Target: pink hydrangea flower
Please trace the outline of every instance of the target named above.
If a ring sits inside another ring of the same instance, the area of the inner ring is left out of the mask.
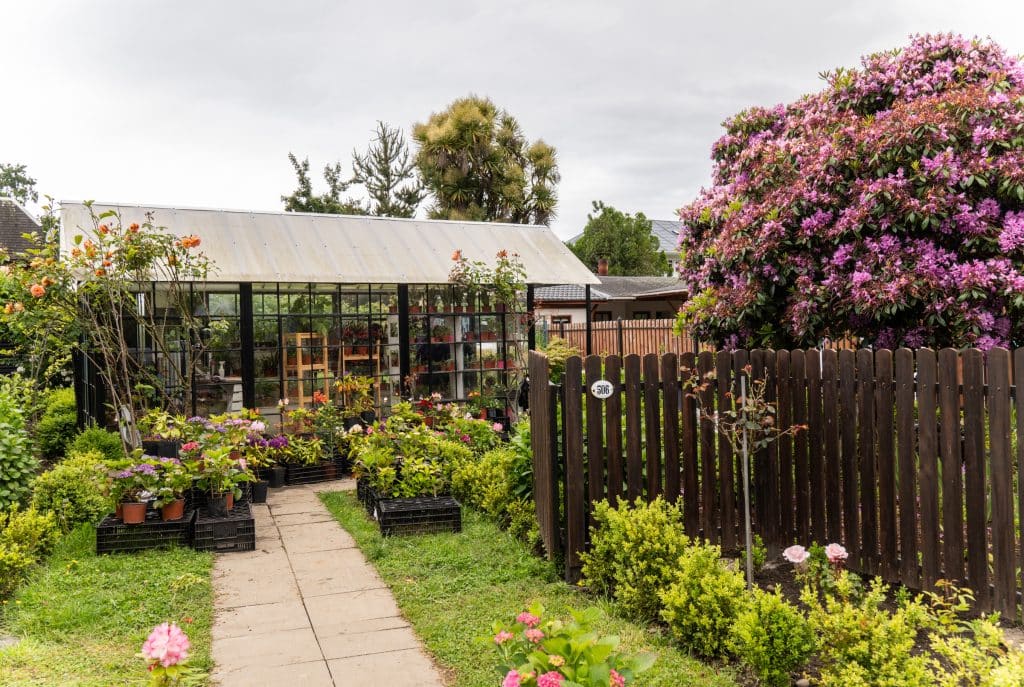
[[[562,674],[556,671],[550,671],[537,677],[537,687],[561,687],[564,677]]]
[[[165,622],[155,627],[142,646],[142,654],[148,659],[159,662],[164,668],[176,665],[186,660],[189,654],[190,644],[188,637],[177,624]]]
[[[513,634],[510,632],[504,630],[495,635],[494,640],[495,644],[501,645],[513,638]]]
[[[831,543],[825,547],[825,553],[830,563],[837,565],[845,562],[848,558],[848,552],[843,546],[837,543]]]
[[[520,687],[521,683],[521,679],[519,673],[514,670],[510,670],[503,679],[501,687]]]
[[[535,627],[540,623],[540,618],[527,611],[524,611],[517,616],[516,621],[529,627]]]
[[[615,670],[611,668],[610,673],[610,683],[611,687],[624,687],[626,683],[625,678]]]
[[[795,565],[803,564],[810,555],[802,545],[794,545],[785,549],[782,554],[785,560]]]
[[[536,644],[540,642],[544,637],[544,632],[538,629],[532,628],[526,630],[524,634],[527,639],[531,642]]]
[[[181,448],[182,451],[187,453],[195,450],[199,448],[199,443],[195,441],[191,441],[182,445]]]
[[[504,428],[503,424],[499,422],[495,422],[492,426],[492,430],[496,432],[501,432]]]

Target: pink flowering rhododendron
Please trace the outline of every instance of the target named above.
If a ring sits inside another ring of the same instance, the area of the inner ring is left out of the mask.
[[[155,627],[142,646],[142,654],[147,658],[166,668],[179,664],[187,659],[190,646],[189,639],[177,624],[165,622]]]
[[[680,311],[680,324],[698,337],[727,346],[768,346],[776,348],[816,345],[823,337],[861,336],[874,347],[1008,346],[1024,339],[1024,64],[993,42],[945,34],[914,36],[904,49],[865,56],[859,69],[838,69],[825,75],[826,87],[791,104],[750,108],[725,122],[726,134],[713,145],[713,184],[682,210],[679,273],[691,296]]]
[[[808,551],[801,545],[794,545],[785,549],[782,554],[785,559],[792,564],[797,565],[804,563],[808,559],[809,555]]]
[[[825,554],[831,564],[836,565],[843,564],[848,558],[848,553],[844,546],[837,543],[830,543],[825,548]]]

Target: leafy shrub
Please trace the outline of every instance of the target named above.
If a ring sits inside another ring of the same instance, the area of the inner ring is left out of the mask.
[[[63,456],[69,442],[76,432],[77,428],[77,409],[73,389],[67,388],[51,390],[42,416],[34,428],[34,434],[37,445],[43,457],[48,460],[56,460]]]
[[[51,552],[59,537],[55,516],[50,512],[42,513],[33,508],[21,510],[13,508],[4,512],[0,512],[0,543],[21,549],[27,555],[35,560],[39,560]]]
[[[554,383],[561,383],[565,370],[566,361],[571,357],[576,356],[581,356],[582,352],[568,343],[565,339],[557,336],[552,336],[543,351],[548,358],[550,371],[550,380]]]
[[[0,393],[0,509],[6,509],[21,502],[28,497],[30,483],[38,467],[38,462],[32,454],[29,438],[22,413],[16,399],[13,395],[3,390]]]
[[[822,598],[806,588],[801,599],[809,608],[808,619],[819,640],[822,668],[819,683],[824,687],[871,687],[875,685],[899,685],[903,687],[922,687],[936,683],[935,676],[930,669],[928,656],[912,654],[918,631],[930,623],[927,608],[918,600],[903,600],[899,608],[891,613],[882,607],[888,587],[876,579],[862,597],[857,594],[848,574],[844,572],[837,577],[834,595],[828,593]]]
[[[38,477],[33,484],[32,507],[41,511],[53,511],[61,530],[68,532],[78,524],[86,522],[94,523],[109,511],[109,500],[105,495],[105,468],[102,455],[96,451],[78,454],[74,453],[67,459]]]
[[[741,573],[729,569],[722,563],[720,547],[706,544],[696,544],[689,547],[679,556],[674,583],[667,589],[662,590],[659,596],[663,606],[661,617],[669,626],[672,633],[685,647],[703,656],[712,657],[720,655],[727,646],[730,630],[745,601],[745,582]]]
[[[686,549],[690,539],[683,533],[682,514],[678,506],[670,504],[659,497],[648,505],[639,500],[633,505],[623,502],[616,509],[605,500],[596,504],[591,527],[591,550],[582,556],[582,572],[585,583],[599,593],[613,596],[625,613],[635,618],[654,619],[661,608],[658,594],[673,582],[678,559]]]
[[[0,599],[9,596],[17,587],[25,577],[27,572],[35,561],[22,547],[0,541]]]
[[[104,460],[117,461],[126,458],[122,441],[119,434],[97,427],[89,427],[80,432],[69,444],[67,450],[68,454],[83,454],[94,451],[99,452]]]
[[[790,674],[805,663],[815,647],[814,636],[809,625],[797,608],[787,602],[778,594],[755,589],[752,599],[738,615],[731,630],[730,645],[734,654],[754,670],[761,682],[769,687],[784,687],[790,683]]]
[[[523,459],[523,455],[508,446],[491,450],[477,459],[464,460],[456,465],[451,475],[452,493],[465,503],[486,513],[514,535],[530,543],[536,541],[538,530],[536,523],[535,508],[531,497],[520,495],[519,488]]]

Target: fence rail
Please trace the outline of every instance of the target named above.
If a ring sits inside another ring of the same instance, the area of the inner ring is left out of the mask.
[[[568,359],[562,385],[552,385],[546,356],[530,352],[530,400],[537,509],[542,538],[550,555],[564,554],[567,580],[577,579],[593,503],[605,498],[681,499],[686,531],[735,551],[740,544],[742,476],[739,458],[706,414],[731,404],[742,373],[766,381],[766,399],[776,404],[779,426],[806,425],[808,430],[782,438],[751,457],[752,523],[774,552],[789,544],[838,541],[848,547],[850,568],[916,589],[932,589],[940,578],[972,588],[980,608],[1017,619],[1022,563],[1020,519],[1024,512],[1024,483],[1018,477],[1024,460],[1024,416],[1012,383],[1014,369],[1024,369],[1024,350],[861,350],[691,352]],[[600,378],[614,382],[613,396],[603,401],[587,391]],[[711,382],[695,396],[686,381],[693,371]]]

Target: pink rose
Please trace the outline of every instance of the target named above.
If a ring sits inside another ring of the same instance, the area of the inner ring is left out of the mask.
[[[799,565],[805,562],[810,555],[802,545],[794,545],[785,549],[782,554],[785,560],[795,565]]]
[[[830,563],[837,565],[841,564],[848,559],[848,552],[843,546],[837,543],[830,543],[825,548],[825,553]]]

